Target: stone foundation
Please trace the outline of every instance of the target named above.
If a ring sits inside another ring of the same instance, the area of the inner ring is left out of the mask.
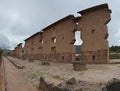
[[[88,51],[82,52],[82,60],[86,62],[87,63],[94,64],[92,63],[97,64],[101,64],[108,63],[109,56],[108,55],[108,50],[100,50],[96,51]]]
[[[51,64],[47,61],[43,61],[42,60],[41,65],[49,65]]]
[[[67,63],[73,63],[71,62],[75,61],[75,54],[69,53],[62,53],[64,54],[57,53],[56,55],[50,54],[45,54],[41,55],[43,54],[39,55],[38,54],[34,55],[36,54],[25,55],[25,57],[24,58],[38,60],[43,61],[54,62]]]
[[[73,63],[73,69],[76,71],[81,71],[86,70],[86,66],[85,62],[80,61],[76,61],[74,62]]]

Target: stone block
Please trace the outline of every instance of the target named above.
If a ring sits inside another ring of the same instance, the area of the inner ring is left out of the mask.
[[[51,64],[47,61],[41,61],[41,65],[49,65]]]
[[[73,68],[75,71],[79,71],[86,70],[86,63],[82,61],[77,61],[73,62]]]

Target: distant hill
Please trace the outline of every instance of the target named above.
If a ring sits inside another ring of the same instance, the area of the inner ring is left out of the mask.
[[[81,50],[81,45],[75,45],[76,54],[80,54]]]

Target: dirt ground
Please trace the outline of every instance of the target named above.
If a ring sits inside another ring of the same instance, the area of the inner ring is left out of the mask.
[[[22,71],[16,68],[15,67],[12,63],[11,64],[9,60],[8,62],[8,59],[4,57],[3,56],[4,63],[4,67],[5,73],[4,71],[5,75],[4,73],[5,77],[5,82],[6,90],[4,91],[37,91],[37,90],[28,80],[24,78]]]
[[[16,61],[25,66],[25,69],[16,69],[12,66],[13,68],[9,67],[11,64],[8,65],[6,62],[6,66],[13,75],[10,75],[9,72],[6,75],[13,77],[17,75],[16,81],[17,80],[21,80],[21,84],[18,83],[18,85],[23,86],[24,88],[25,84],[30,83],[29,87],[34,87],[37,89],[38,87],[39,79],[40,77],[44,77],[46,81],[51,83],[58,84],[67,80],[73,77],[74,77],[78,80],[86,82],[90,84],[95,84],[104,83],[102,84],[106,83],[113,78],[117,78],[120,79],[120,64],[90,64],[92,65],[88,64],[87,66],[87,70],[83,71],[74,71],[73,68],[72,64],[57,63],[53,63],[51,62],[49,66],[45,66],[41,65],[40,61],[35,60],[34,62],[28,62],[28,60],[23,60],[11,57],[8,57],[11,59]],[[120,61],[120,60],[113,60],[110,62]],[[8,90],[11,91],[20,91],[18,90]],[[21,90],[24,91],[29,91],[27,90]],[[34,90],[28,90],[31,91],[36,91]],[[12,83],[15,84],[17,83]],[[32,86],[31,85],[32,83]]]
[[[0,91],[4,91],[4,77],[3,66],[3,62],[1,62],[0,65]]]

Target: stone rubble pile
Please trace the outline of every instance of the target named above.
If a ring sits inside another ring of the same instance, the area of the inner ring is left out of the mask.
[[[40,81],[39,85],[40,91],[102,91],[102,89],[103,85],[101,84],[92,84],[85,82],[81,81],[77,81],[74,77],[62,83],[57,84],[59,85],[55,85],[52,83],[46,82],[43,77],[40,77]]]

